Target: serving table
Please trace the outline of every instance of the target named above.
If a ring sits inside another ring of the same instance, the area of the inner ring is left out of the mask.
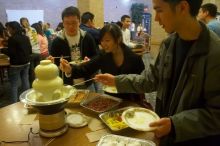
[[[28,113],[28,109],[24,108],[24,104],[20,102],[17,102],[17,103],[4,107],[0,109],[0,118],[1,116],[0,125],[0,141],[9,141],[7,142],[14,141],[12,142],[19,141],[27,141],[28,139],[28,134],[29,136],[29,142],[31,146],[44,146],[48,145],[53,146],[94,146],[98,143],[96,142],[91,143],[86,136],[86,132],[87,133],[92,131],[87,126],[80,128],[69,128],[67,132],[65,134],[58,137],[52,138],[45,138],[38,135],[40,134],[33,134],[39,132],[38,118],[37,116],[31,125],[21,125],[20,122],[24,116]],[[144,132],[133,130],[129,128],[124,131],[119,133],[113,133],[119,135],[132,137],[135,138],[139,138],[154,141],[158,146],[158,139],[155,138],[153,133],[151,132]],[[70,111],[75,111],[83,113],[87,116],[92,117],[98,119],[98,114],[95,113],[78,105],[79,106],[69,106],[66,108]],[[4,143],[4,146],[27,146],[30,145],[26,142],[22,143],[16,142],[18,143]],[[127,101],[121,103],[119,108],[126,106],[135,106],[135,104]],[[97,96],[98,93],[90,93],[87,98],[90,98],[94,96]],[[30,133],[30,128],[32,128],[33,132],[34,133]]]

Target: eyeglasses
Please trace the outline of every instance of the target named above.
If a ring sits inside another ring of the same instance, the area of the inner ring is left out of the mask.
[[[80,23],[78,22],[65,22],[64,20],[63,24],[67,26],[76,26]]]

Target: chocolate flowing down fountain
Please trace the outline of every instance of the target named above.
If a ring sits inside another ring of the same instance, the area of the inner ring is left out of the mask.
[[[59,72],[58,67],[49,60],[44,60],[40,62],[40,64],[35,68],[35,72],[36,78],[32,85],[33,88],[26,91],[21,94],[20,97],[21,102],[22,102],[33,107],[37,109],[39,116],[40,135],[46,137],[53,137],[61,135],[67,131],[68,127],[67,123],[66,125],[64,108],[70,97],[76,95],[76,89],[71,86],[64,86],[63,84],[63,80],[58,76]]]

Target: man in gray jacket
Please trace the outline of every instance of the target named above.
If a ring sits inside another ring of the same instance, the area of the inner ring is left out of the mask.
[[[150,124],[151,127],[157,127],[155,131],[155,136],[160,138],[160,146],[215,146],[220,145],[219,138],[220,140],[220,63],[220,39],[211,31],[209,31],[205,25],[196,20],[196,16],[203,0],[153,0],[153,6],[156,12],[155,20],[164,28],[166,32],[171,34],[167,39],[163,41],[160,48],[160,52],[154,65],[150,66],[148,70],[143,71],[141,75],[133,75],[135,74],[114,76],[107,74],[101,74],[96,76],[96,80],[104,84],[118,87],[117,88],[118,92],[135,92],[139,93],[157,91],[156,112],[161,118],[161,119]]]

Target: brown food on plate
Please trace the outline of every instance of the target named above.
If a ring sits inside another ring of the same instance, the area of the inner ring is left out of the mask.
[[[87,107],[96,111],[106,111],[104,110],[108,109],[118,103],[118,102],[112,99],[108,98],[105,98],[99,97],[86,104]]]
[[[77,95],[76,93],[75,97],[71,97],[69,101],[70,102],[76,103],[80,103],[85,97],[87,93],[86,93],[83,91],[77,91]]]

